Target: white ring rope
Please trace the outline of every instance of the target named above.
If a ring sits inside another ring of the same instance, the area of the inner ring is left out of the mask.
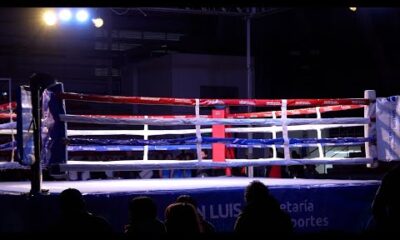
[[[67,130],[67,136],[104,136],[123,135],[140,136],[144,136],[146,133],[144,130]],[[288,126],[288,131],[300,131],[336,128],[357,127],[363,127],[365,124],[328,124],[326,125],[306,125]],[[282,132],[282,126],[273,126],[271,127],[245,127],[227,128],[224,130],[228,133],[246,133],[250,132],[254,133],[271,132],[269,133],[278,132]],[[178,129],[174,130],[148,130],[147,135],[150,136],[173,135],[177,135],[196,134],[196,129]],[[208,133],[212,133],[212,128],[204,128],[199,130],[203,134]]]
[[[84,171],[89,169],[93,171],[109,170],[118,171],[144,170],[149,169],[157,170],[158,169],[187,169],[199,167],[230,167],[253,166],[280,165],[311,164],[340,164],[344,165],[355,164],[365,164],[374,162],[372,158],[313,158],[293,159],[271,158],[263,158],[259,159],[228,159],[224,162],[214,162],[211,160],[205,160],[201,161],[195,160],[188,160],[184,161],[178,160],[150,160],[146,161],[130,160],[123,160],[108,162],[100,161],[69,161],[65,164],[60,164],[60,171]]]
[[[0,135],[12,135],[12,136],[16,134],[17,134],[17,130],[13,129],[0,129]],[[13,136],[12,139],[13,140],[14,140]]]
[[[101,124],[136,125],[143,125],[147,124],[149,125],[166,126],[189,125],[248,125],[281,126],[283,123],[282,119],[272,119],[268,118],[258,119],[236,119],[218,118],[208,119],[204,118],[190,119],[136,119],[111,118],[113,117],[105,118],[97,118],[73,115],[65,114],[60,114],[60,120],[67,122]],[[370,118],[354,117],[349,117],[347,118],[334,118],[314,119],[296,118],[292,118],[285,120],[285,125],[305,125],[328,124],[370,124]]]

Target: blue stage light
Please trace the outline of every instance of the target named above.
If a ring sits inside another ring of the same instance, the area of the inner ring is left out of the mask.
[[[63,9],[59,12],[59,16],[60,20],[65,22],[70,20],[72,16],[72,14],[70,10],[68,9]]]
[[[89,18],[89,13],[85,10],[80,10],[76,13],[75,17],[76,16],[77,21],[82,22],[86,22]]]

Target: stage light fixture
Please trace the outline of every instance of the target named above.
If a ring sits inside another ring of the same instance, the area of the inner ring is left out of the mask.
[[[52,10],[48,10],[46,11],[45,11],[43,15],[43,19],[46,25],[51,26],[55,25],[57,22],[57,18],[56,13]]]
[[[357,10],[357,7],[349,7],[350,10],[354,12]]]
[[[71,11],[68,9],[63,9],[59,12],[59,16],[60,20],[65,21],[69,21],[71,19],[72,15]]]
[[[89,13],[85,10],[79,10],[76,14],[76,18],[79,22],[83,22],[87,21],[89,17]]]
[[[104,23],[104,22],[102,18],[94,18],[96,19],[92,19],[92,21],[95,27],[98,28],[102,27]]]

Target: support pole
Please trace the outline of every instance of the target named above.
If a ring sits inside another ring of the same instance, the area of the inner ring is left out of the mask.
[[[41,154],[41,120],[42,116],[41,111],[41,97],[44,89],[51,85],[55,83],[55,79],[51,76],[47,74],[41,73],[34,73],[30,79],[30,85],[32,105],[32,113],[34,146],[34,150],[33,163],[31,166],[31,186],[30,195],[36,195],[42,193],[41,185],[42,187],[42,177]]]

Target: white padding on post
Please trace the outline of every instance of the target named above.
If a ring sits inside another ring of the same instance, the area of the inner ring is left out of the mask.
[[[282,113],[281,117],[282,121],[282,135],[284,142],[284,159],[290,159],[289,139],[288,135],[287,120],[287,101],[288,100],[284,99],[282,101],[281,111]]]
[[[400,96],[393,96],[386,98],[377,98],[376,105],[376,123],[377,141],[378,159],[381,161],[400,161]]]
[[[201,125],[197,124],[196,123],[195,129],[196,127],[196,136],[197,140],[196,147],[197,158],[200,163],[202,160],[202,153],[201,144],[202,140],[201,131]],[[195,109],[196,119],[197,121],[200,117],[200,106],[199,99],[196,99],[195,102],[196,102]]]

